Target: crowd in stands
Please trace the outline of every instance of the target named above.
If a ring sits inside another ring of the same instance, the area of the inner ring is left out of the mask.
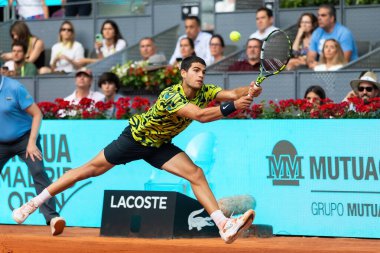
[[[69,21],[63,21],[58,31],[58,42],[52,46],[51,51],[50,66],[44,66],[45,58],[45,46],[43,41],[32,34],[24,20],[37,19],[43,19],[50,16],[44,0],[23,1],[17,0],[19,21],[14,22],[9,31],[13,42],[12,51],[1,54],[1,58],[5,63],[0,70],[2,75],[27,77],[39,74],[57,74],[76,73],[75,77],[77,90],[65,99],[77,102],[82,98],[86,97],[96,100],[113,100],[118,99],[117,92],[121,86],[117,76],[108,72],[103,74],[98,85],[104,94],[92,92],[90,90],[93,77],[91,71],[82,67],[101,60],[126,48],[128,44],[116,22],[112,20],[104,20],[99,33],[95,35],[94,47],[91,54],[86,55],[85,50],[81,43],[75,39],[75,26]],[[298,20],[298,31],[292,46],[293,55],[287,66],[287,70],[295,70],[301,68],[308,68],[317,71],[334,71],[340,69],[347,63],[358,58],[357,50],[353,36],[349,29],[336,21],[336,11],[334,6],[323,4],[318,9],[316,17],[313,13],[303,13]],[[204,59],[209,66],[225,59],[224,53],[225,43],[221,35],[202,32],[200,19],[195,16],[187,16],[184,20],[185,33],[178,38],[174,51],[168,62],[165,55],[159,52],[153,37],[145,37],[140,39],[139,46],[141,61],[146,61],[148,65],[159,66],[164,66],[168,64],[179,67],[183,59],[194,54]],[[274,19],[272,10],[262,6],[256,12],[256,23],[257,31],[251,34],[245,45],[245,56],[228,67],[228,71],[260,71],[260,54],[263,41],[272,32],[278,28],[274,26]],[[91,11],[91,4],[79,4],[66,9],[65,16],[76,16],[89,15]],[[325,95],[322,88],[314,85],[305,97],[324,99]],[[350,97],[364,93],[372,93],[366,86],[363,91],[360,85],[346,96]],[[377,77],[369,75],[372,79],[373,91],[378,90]],[[79,2],[74,0],[62,0],[63,4],[68,3]],[[26,8],[25,5],[29,5],[33,2],[36,8]],[[14,0],[9,0],[11,5]]]

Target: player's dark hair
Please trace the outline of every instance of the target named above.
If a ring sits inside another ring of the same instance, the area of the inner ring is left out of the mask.
[[[102,84],[107,82],[110,83],[114,83],[116,87],[116,91],[117,93],[120,88],[120,81],[117,75],[111,72],[104,72],[99,78],[98,83],[98,87],[101,88]]]
[[[308,87],[306,91],[305,90],[304,98],[306,98],[308,93],[313,92],[319,96],[321,100],[322,99],[326,99],[326,95],[324,90],[321,86],[317,85],[313,85],[309,87]]]
[[[265,11],[266,12],[268,17],[273,17],[273,11],[270,9],[266,7],[261,7],[257,9],[256,12],[257,13],[261,11]]]
[[[330,4],[323,4],[319,6],[319,9],[324,8],[324,9],[328,9],[329,13],[329,15],[334,17],[334,22],[336,22],[336,10],[334,6]]]
[[[195,20],[199,27],[200,25],[201,27],[201,22],[199,18],[200,17],[194,16],[187,16],[186,15],[185,20]]]
[[[190,68],[193,63],[199,63],[205,66],[207,66],[206,65],[205,61],[201,58],[197,56],[189,56],[182,61],[181,66],[181,70],[185,70],[187,72]]]

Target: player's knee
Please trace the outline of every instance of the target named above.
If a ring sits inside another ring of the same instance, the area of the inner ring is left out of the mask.
[[[190,182],[192,183],[196,183],[201,181],[205,179],[205,176],[203,170],[199,167],[198,166],[191,175],[189,179]]]

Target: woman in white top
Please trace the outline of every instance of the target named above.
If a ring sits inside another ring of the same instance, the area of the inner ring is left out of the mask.
[[[125,48],[127,45],[126,41],[123,39],[121,34],[117,25],[114,21],[110,20],[106,20],[102,25],[101,30],[101,32],[103,39],[95,42],[95,47],[98,59],[102,59],[119,51]]]
[[[16,0],[17,6],[17,10],[18,14],[21,18],[25,20],[44,19],[48,19],[49,17],[49,12],[48,8],[45,3],[45,0]],[[15,0],[9,0],[9,5],[12,6],[14,1]]]
[[[345,61],[344,54],[339,42],[334,39],[327,39],[324,43],[321,56],[320,57],[319,63],[315,68],[314,66],[314,71],[335,71],[343,67],[343,66],[346,62]]]
[[[81,67],[77,60],[84,58],[84,49],[80,42],[75,41],[75,32],[73,24],[69,21],[65,21],[60,25],[59,36],[59,42],[53,45],[51,53],[50,68],[45,67],[40,70],[40,74],[42,74],[54,72],[69,73],[73,72]]]

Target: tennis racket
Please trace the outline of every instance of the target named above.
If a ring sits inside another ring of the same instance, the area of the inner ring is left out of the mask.
[[[275,30],[270,33],[264,41],[261,48],[260,61],[260,73],[255,82],[257,86],[260,86],[261,84],[267,77],[278,74],[285,69],[288,62],[291,57],[292,45],[289,38],[285,32],[281,30]]]

